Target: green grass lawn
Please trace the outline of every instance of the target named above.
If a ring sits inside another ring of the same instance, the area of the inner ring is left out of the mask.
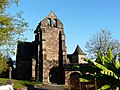
[[[33,82],[25,80],[18,80],[12,79],[14,85],[12,86],[15,88],[26,88],[27,86],[27,85],[31,84],[34,85],[32,84],[43,85],[39,82],[40,83],[34,82]],[[0,78],[0,84],[5,85],[7,81],[8,80],[10,79],[5,78]]]

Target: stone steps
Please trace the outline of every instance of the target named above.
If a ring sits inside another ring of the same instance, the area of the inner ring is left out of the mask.
[[[42,86],[36,87],[36,90],[68,90],[68,88],[66,86],[62,85],[44,85]]]

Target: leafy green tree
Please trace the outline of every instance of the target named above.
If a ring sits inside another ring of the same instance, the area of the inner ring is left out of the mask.
[[[0,75],[8,69],[7,59],[4,57],[3,58],[1,54],[0,57]]]
[[[109,46],[112,51],[113,55],[116,55],[117,58],[117,56],[120,51],[120,43],[116,38],[115,40],[112,36],[112,33],[108,30],[104,29],[102,30],[96,34],[94,35],[92,35],[94,36],[90,38],[88,42],[86,42],[86,46],[85,46],[87,50],[86,50],[90,55],[90,56],[94,58],[97,57],[97,53],[100,51],[102,55],[106,55],[107,53],[107,49]]]
[[[102,54],[99,50],[98,55],[98,59],[97,57],[96,61],[91,60],[87,60],[89,65],[91,65],[92,71],[93,71],[92,74],[94,71],[94,78],[96,78],[97,82],[97,86],[98,90],[105,90],[101,88],[105,88],[109,89],[107,88],[114,90],[118,89],[118,88],[120,89],[119,83],[120,85],[120,80],[119,76],[120,78],[120,72],[119,74],[120,70],[120,55],[118,55],[118,60],[115,64],[114,61],[115,61],[114,58],[115,60],[114,56],[115,57],[112,53],[112,51],[109,47],[107,50],[107,54],[106,55],[102,55]],[[90,69],[89,72],[91,72]],[[115,82],[110,82],[113,81]],[[92,75],[91,77],[93,77]]]
[[[26,39],[22,36],[24,36],[23,33],[27,30],[28,24],[24,19],[22,16],[23,11],[22,13],[21,11],[16,13],[16,15],[11,15],[10,12],[5,11],[9,8],[10,8],[11,4],[14,3],[18,4],[18,0],[0,0],[0,52],[4,54],[13,53],[14,49],[13,46],[16,45],[16,44],[18,40],[22,40]]]
[[[120,82],[120,54],[118,54],[118,61],[114,62],[115,60],[116,55],[113,55],[112,53],[112,49],[111,51],[110,47],[108,47],[107,50],[106,56],[105,54],[104,56],[100,50],[97,54],[97,59],[95,61],[92,59],[86,59],[84,60],[88,62],[88,64],[84,65],[75,65],[77,66],[73,65],[71,68],[71,66],[68,68],[82,72],[87,72],[86,74],[81,76],[80,78],[80,82],[87,83],[89,84],[85,86],[87,86],[87,90],[119,90],[120,88],[120,84],[119,86]],[[92,82],[91,81],[95,83],[93,83],[90,85],[88,85]]]
[[[3,71],[6,70],[5,67],[7,68],[6,59],[7,58],[3,58],[6,56],[12,54],[14,54],[15,46],[17,44],[18,40],[25,40],[24,34],[23,34],[28,28],[28,24],[24,19],[22,16],[22,13],[24,12],[20,11],[15,13],[17,14],[13,15],[9,12],[8,12],[7,8],[8,10],[14,2],[17,6],[19,1],[20,0],[0,0],[0,64],[1,62],[0,68],[0,72],[2,72],[2,69]],[[2,67],[3,65],[3,68]]]

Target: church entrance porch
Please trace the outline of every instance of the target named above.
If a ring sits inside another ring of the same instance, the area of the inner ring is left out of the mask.
[[[70,74],[70,79],[69,84],[70,90],[81,90],[81,84],[79,78],[80,78],[80,74],[77,72],[73,72],[75,73]]]

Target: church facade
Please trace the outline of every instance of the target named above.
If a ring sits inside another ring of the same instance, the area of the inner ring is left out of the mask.
[[[18,46],[17,46],[16,65],[16,69],[17,77],[18,79],[37,80],[43,82],[44,84],[55,83],[59,84],[63,84],[67,85],[70,79],[70,75],[71,77],[75,74],[79,76],[81,73],[78,71],[71,71],[64,68],[65,66],[73,64],[87,64],[84,60],[84,59],[86,56],[86,54],[80,49],[79,44],[76,48],[73,54],[67,54],[66,46],[65,41],[65,37],[64,28],[62,23],[53,12],[50,12],[49,15],[44,18],[38,25],[35,31],[34,32],[35,36],[35,40],[32,42],[19,42]]]

